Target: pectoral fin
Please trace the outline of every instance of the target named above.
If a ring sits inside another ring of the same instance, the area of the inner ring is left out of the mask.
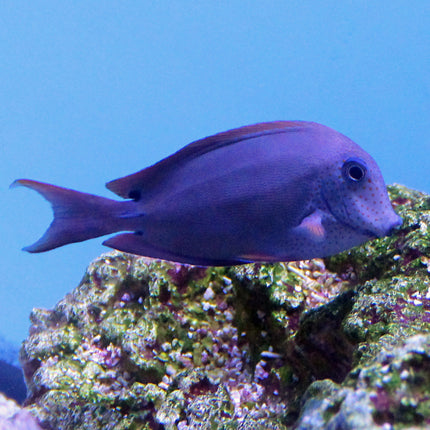
[[[322,217],[323,213],[319,210],[317,210],[312,213],[303,219],[299,226],[295,228],[299,231],[310,238],[308,239],[318,242],[322,242],[325,238],[326,232],[322,223]]]

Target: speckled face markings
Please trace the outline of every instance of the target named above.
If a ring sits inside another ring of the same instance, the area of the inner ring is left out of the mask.
[[[401,220],[395,213],[388,198],[384,181],[377,165],[369,155],[360,149],[359,157],[350,155],[341,159],[339,165],[339,170],[335,180],[329,181],[329,185],[326,185],[325,194],[331,212],[343,227],[343,235],[350,238],[358,234],[368,238],[385,236],[395,227],[401,224]],[[332,232],[334,240],[339,240],[339,232]]]

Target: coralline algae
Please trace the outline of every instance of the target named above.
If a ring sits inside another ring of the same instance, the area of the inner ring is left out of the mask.
[[[31,331],[21,350],[21,359],[29,390],[26,409],[36,416],[44,429],[181,429],[311,429],[344,428],[357,429],[426,428],[430,423],[430,410],[427,399],[430,395],[430,342],[427,336],[430,318],[430,197],[400,186],[388,188],[396,209],[405,221],[398,235],[377,240],[328,260],[313,260],[294,263],[206,269],[152,260],[118,252],[103,255],[91,264],[79,286],[51,311],[36,309],[31,314]]]

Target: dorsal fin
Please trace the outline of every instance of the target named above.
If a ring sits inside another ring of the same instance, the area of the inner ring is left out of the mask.
[[[133,174],[109,182],[105,185],[111,191],[124,198],[134,198],[140,195],[140,189],[151,187],[151,182],[163,175],[172,167],[208,152],[237,142],[263,135],[281,133],[300,128],[310,123],[299,121],[273,121],[245,126],[216,134],[193,142],[166,158],[151,166]]]

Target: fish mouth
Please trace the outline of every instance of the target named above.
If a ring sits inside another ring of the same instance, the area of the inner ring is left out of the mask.
[[[390,236],[397,232],[399,227],[403,224],[402,218],[396,214],[396,218],[389,226],[385,228],[372,230],[370,229],[358,229],[359,232],[367,237],[372,240],[375,239]],[[349,225],[345,223],[349,228],[357,230],[356,227]]]
[[[360,233],[367,237],[371,240],[376,239],[384,236],[370,230],[364,229],[366,230],[358,230]],[[349,227],[353,229],[352,225],[351,227],[350,225]]]
[[[403,223],[403,221],[401,217],[396,214],[396,218],[386,230],[379,237],[391,236],[392,235],[397,232],[399,228]]]
[[[351,229],[352,229],[357,231],[367,237],[371,240],[379,238],[390,236],[397,232],[398,228],[403,224],[403,220],[397,214],[397,219],[390,224],[387,228],[371,230],[372,229],[358,229],[355,227],[346,223],[343,224]]]

